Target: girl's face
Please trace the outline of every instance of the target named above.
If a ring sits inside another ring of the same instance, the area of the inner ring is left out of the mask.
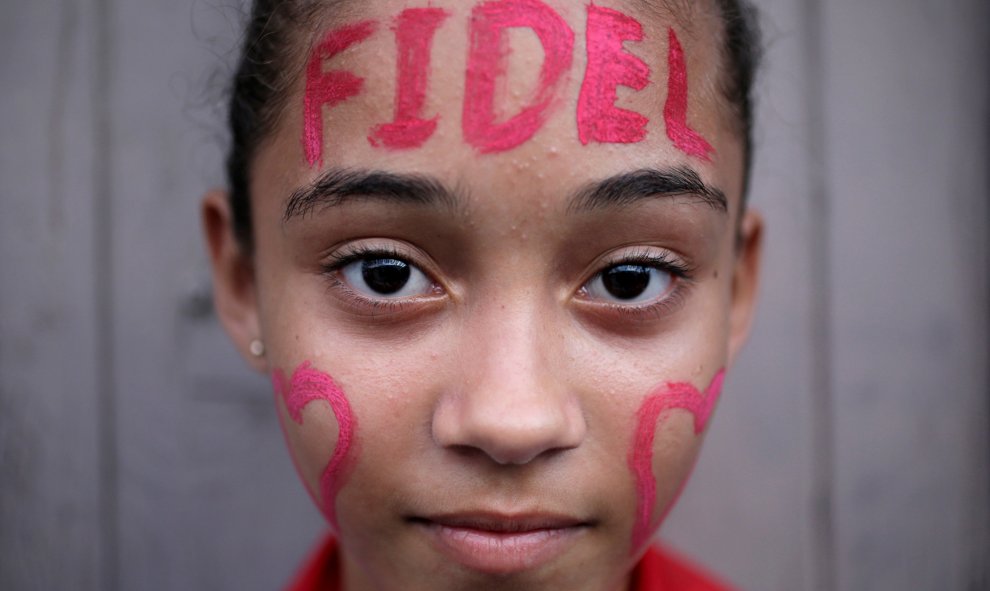
[[[300,476],[340,538],[347,589],[458,589],[462,588],[619,589],[690,473],[721,378],[747,331],[754,288],[760,222],[750,213],[740,221],[742,162],[741,145],[717,100],[717,22],[642,15],[623,3],[517,1],[486,4],[430,1],[431,12],[402,12],[427,3],[363,2],[343,21],[325,26],[313,39],[317,67],[301,71],[273,136],[262,146],[252,169],[253,259],[247,259],[232,235],[225,196],[208,196],[204,215],[215,266],[218,309],[231,335],[255,366],[273,375],[278,412]],[[609,32],[619,34],[618,51],[649,68],[648,81],[635,91],[618,60],[588,54],[608,47]],[[535,105],[538,112],[509,145],[486,141],[483,133]],[[501,47],[472,47],[471,36],[502,17],[484,8],[509,7]],[[643,117],[608,137],[599,129],[617,118],[612,106]],[[642,22],[644,39],[621,44],[620,23]],[[678,127],[676,94],[687,90],[686,127]],[[329,30],[343,52],[321,54],[318,45]],[[707,154],[677,144],[678,133],[711,146]],[[245,353],[252,338],[265,342],[263,358]],[[687,68],[686,88],[668,70],[679,63]],[[356,77],[364,80],[347,92],[327,92]],[[671,30],[684,50],[681,61],[672,49]],[[485,80],[494,81],[493,101],[485,101]],[[566,29],[574,31],[569,56]]]

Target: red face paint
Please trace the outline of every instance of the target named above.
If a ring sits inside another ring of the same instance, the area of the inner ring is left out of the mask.
[[[668,67],[668,94],[664,109],[664,116],[668,137],[672,140],[676,147],[685,153],[709,161],[709,155],[714,152],[713,147],[699,134],[688,125],[687,120],[688,96],[688,80],[686,63],[684,53],[675,31],[671,27],[669,34]]]
[[[632,538],[632,552],[636,551],[652,536],[651,516],[656,500],[656,483],[653,473],[653,445],[658,421],[664,414],[673,409],[687,410],[693,415],[695,434],[699,434],[704,430],[719,397],[725,373],[722,369],[715,376],[703,394],[689,383],[668,383],[646,398],[637,413],[637,422],[633,444],[628,460],[634,478],[637,495],[636,515]],[[670,507],[664,510],[664,517]]]
[[[586,145],[590,142],[633,143],[641,141],[645,136],[649,119],[638,113],[615,107],[618,86],[626,86],[640,91],[649,84],[650,69],[643,60],[623,50],[624,41],[641,41],[643,37],[642,26],[638,21],[620,12],[593,4],[588,6],[587,41],[588,65],[580,93],[577,111],[577,122],[580,141]]]
[[[306,158],[309,165],[322,164],[323,142],[323,105],[332,106],[360,93],[363,87],[363,79],[350,72],[342,71],[323,72],[323,61],[331,58],[351,46],[364,40],[374,32],[375,24],[369,20],[353,25],[347,26],[328,32],[320,43],[313,49],[307,65],[304,101],[304,119],[303,142]]]
[[[436,130],[438,116],[428,120],[421,117],[427,91],[430,60],[430,50],[436,30],[451,13],[439,8],[417,8],[405,10],[398,16],[394,28],[398,52],[395,121],[377,126],[368,138],[371,145],[397,149],[420,147]]]
[[[465,139],[482,153],[500,152],[516,147],[531,138],[546,121],[555,93],[572,63],[574,35],[567,23],[551,8],[538,0],[499,0],[481,3],[473,9],[472,16],[463,116],[463,131]],[[494,99],[497,79],[505,74],[504,58],[507,52],[504,30],[511,27],[527,27],[533,29],[543,46],[545,56],[536,93],[532,103],[506,122],[495,124]]]
[[[330,376],[312,368],[310,362],[306,361],[299,366],[288,381],[281,370],[276,370],[271,377],[276,395],[282,397],[291,418],[299,425],[303,422],[302,411],[310,402],[323,401],[329,403],[339,425],[339,433],[334,451],[322,474],[320,482],[321,504],[324,514],[331,525],[339,530],[336,518],[335,503],[336,496],[342,486],[352,464],[353,459],[350,454],[352,450],[357,423],[350,406],[343,392]]]

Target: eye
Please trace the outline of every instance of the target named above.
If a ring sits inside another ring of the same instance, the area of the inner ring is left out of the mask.
[[[340,272],[347,284],[358,293],[371,298],[381,298],[394,299],[428,294],[432,291],[433,283],[423,272],[413,265],[399,258],[387,256],[378,256],[370,255],[350,262],[340,268]]]
[[[661,299],[669,290],[674,281],[672,273],[651,265],[631,263],[624,263],[612,266],[600,272],[586,284],[585,291],[589,298],[623,304],[641,304]]]

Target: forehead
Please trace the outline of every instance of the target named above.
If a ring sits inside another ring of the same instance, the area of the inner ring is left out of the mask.
[[[724,120],[717,88],[718,66],[717,25],[697,8],[670,9],[651,3],[516,0],[489,2],[455,0],[351,2],[306,40],[305,62],[291,92],[274,141],[288,191],[305,184],[327,169],[372,169],[429,174],[452,186],[468,187],[470,195],[485,194],[488,187],[503,194],[537,193],[545,199],[599,178],[637,169],[687,167],[737,200],[742,163],[737,139]],[[711,153],[691,153],[673,140],[665,114],[671,87],[671,34],[675,34],[683,51],[684,80],[687,90],[685,123],[711,146]],[[598,89],[599,118],[624,112],[638,122],[639,129],[605,137],[588,137],[589,97]],[[508,143],[473,139],[479,120],[496,130],[530,110],[539,111],[523,132]],[[400,128],[411,121],[421,129],[414,143],[389,142],[380,130]],[[319,88],[317,83],[337,84],[345,81],[349,88]]]

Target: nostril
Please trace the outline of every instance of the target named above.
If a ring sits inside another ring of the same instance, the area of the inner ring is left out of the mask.
[[[554,455],[559,450],[545,450],[531,455],[522,455],[518,451],[490,446],[481,446],[457,445],[447,447],[450,451],[466,459],[484,459],[489,462],[505,466],[520,466],[525,465],[535,460],[537,456],[544,457]]]
[[[523,465],[545,455],[552,455],[579,446],[585,437],[586,429],[585,421],[576,401],[566,399],[555,402],[547,397],[533,397],[537,404],[516,404],[511,408],[499,405],[490,406],[461,396],[457,401],[442,405],[435,413],[432,427],[434,440],[438,445],[462,455],[473,453],[480,454],[501,465]]]
[[[554,455],[560,452],[564,451],[565,447],[533,446],[528,447],[506,448],[491,448],[487,455],[500,465],[523,465],[528,464],[538,458],[546,458]]]

